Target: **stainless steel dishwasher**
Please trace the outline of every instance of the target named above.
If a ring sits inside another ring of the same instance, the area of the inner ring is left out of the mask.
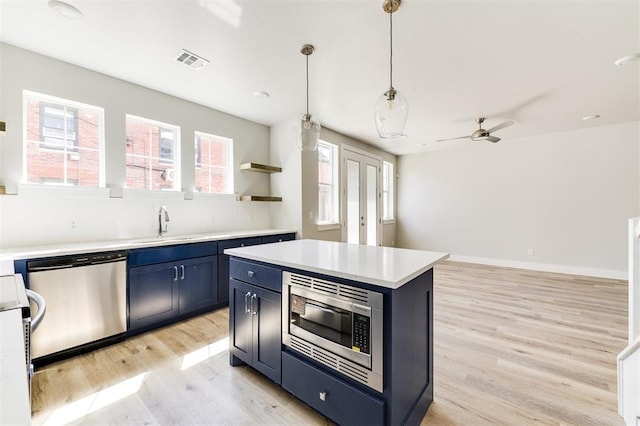
[[[126,251],[73,255],[27,261],[28,284],[30,289],[38,293],[46,300],[47,306],[46,316],[38,328],[38,332],[32,336],[32,359],[36,359],[65,351],[102,340],[112,336],[123,334],[126,330]]]

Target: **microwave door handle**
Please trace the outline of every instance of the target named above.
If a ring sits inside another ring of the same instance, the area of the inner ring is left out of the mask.
[[[309,307],[311,307],[314,309],[320,310],[327,313],[335,313],[342,314],[334,309],[322,307],[313,303],[308,302],[305,304]]]

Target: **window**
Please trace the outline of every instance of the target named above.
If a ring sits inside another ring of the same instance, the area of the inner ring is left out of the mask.
[[[338,155],[338,146],[322,141],[320,141],[318,147],[318,220],[318,224],[332,224],[339,223],[338,216]]]
[[[180,162],[179,153],[180,127],[130,115],[126,115],[126,185],[127,189],[152,190],[180,190]]]
[[[383,178],[382,186],[383,208],[383,221],[390,221],[394,220],[394,179],[393,164],[385,161],[383,161]]]
[[[195,131],[195,191],[202,193],[229,194],[233,193],[233,140],[231,139]]]
[[[24,143],[24,180],[29,183],[70,186],[95,187],[104,187],[104,156],[103,152],[104,128],[104,110],[98,107],[28,91],[23,91]]]

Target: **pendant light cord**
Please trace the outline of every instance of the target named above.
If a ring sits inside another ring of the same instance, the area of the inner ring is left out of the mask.
[[[392,57],[393,59],[393,32],[392,28],[393,26],[392,21],[393,9],[395,1],[396,0],[390,0],[390,5],[391,9],[389,13],[390,19],[390,88],[394,87],[393,86],[392,82],[393,66]]]
[[[306,114],[309,115],[309,74],[308,67],[309,55],[305,55],[306,57]]]

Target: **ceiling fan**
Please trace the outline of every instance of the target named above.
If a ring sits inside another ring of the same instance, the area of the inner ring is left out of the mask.
[[[475,120],[478,125],[478,129],[474,131],[471,135],[453,138],[443,139],[438,140],[435,142],[440,142],[458,139],[464,139],[469,138],[476,141],[486,140],[490,142],[495,143],[502,139],[499,138],[490,134],[496,131],[505,128],[514,124],[514,121],[509,120],[495,126],[490,129],[486,130],[482,128],[482,124],[486,118],[480,117]]]

